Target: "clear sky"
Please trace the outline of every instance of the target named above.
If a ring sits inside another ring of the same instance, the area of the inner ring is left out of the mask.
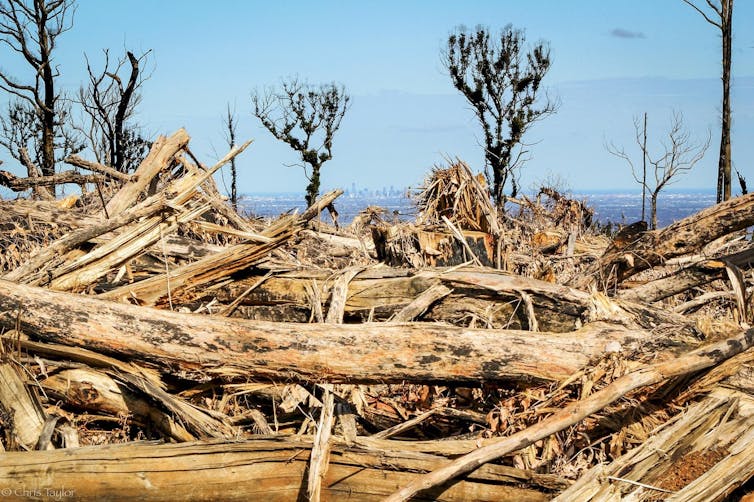
[[[379,1],[79,0],[73,30],[61,36],[55,58],[61,72],[60,85],[73,94],[85,76],[84,52],[96,64],[103,48],[115,53],[152,50],[152,77],[145,82],[138,120],[150,134],[168,134],[183,126],[190,132],[194,151],[208,164],[226,152],[221,121],[227,102],[237,107],[240,139],[254,138],[255,142],[239,159],[241,192],[303,191],[306,183],[301,167],[285,167],[298,159],[289,147],[274,140],[251,113],[250,91],[279,83],[281,77],[296,75],[313,83],[336,81],[345,85],[353,100],[334,142],[334,158],[323,167],[322,188],[358,186],[371,188],[417,186],[432,166],[442,164],[446,158],[462,157],[476,170],[483,169],[479,127],[471,110],[451,85],[438,56],[450,31],[460,23],[470,27],[482,24],[496,30],[509,23],[525,30],[528,41],[549,40],[554,63],[544,82],[562,102],[558,113],[535,125],[526,136],[533,157],[523,170],[522,186],[528,188],[551,176],[561,178],[571,189],[623,189],[636,187],[624,162],[606,153],[604,142],[612,141],[635,153],[633,117],[648,111],[650,140],[665,133],[673,110],[682,111],[693,138],[702,138],[712,130],[712,146],[697,168],[674,185],[679,188],[715,188],[719,139],[720,77],[720,32],[680,0],[593,0]],[[753,183],[754,179],[754,0],[740,0],[735,3],[733,61],[733,163]],[[23,78],[24,66],[3,48],[0,58],[2,68]],[[4,168],[14,168],[3,151]]]

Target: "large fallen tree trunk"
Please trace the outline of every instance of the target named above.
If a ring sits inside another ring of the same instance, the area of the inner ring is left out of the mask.
[[[189,378],[206,379],[208,374],[222,374],[227,371],[286,380],[293,378],[335,382],[476,382],[480,380],[531,379],[559,380],[569,376],[618,343],[626,354],[652,352],[655,356],[671,347],[680,350],[694,345],[694,341],[679,335],[658,335],[648,331],[595,323],[568,334],[536,333],[525,331],[470,329],[423,323],[342,325],[303,324],[248,321],[184,314],[104,301],[88,297],[0,281],[0,326],[11,330],[19,323],[24,331],[44,341],[82,347],[123,358],[137,360]]]
[[[311,441],[280,438],[264,438],[252,440],[227,442],[200,442],[163,445],[151,443],[139,443],[24,453],[7,452],[0,456],[0,484],[4,498],[11,500],[26,500],[30,497],[100,501],[113,496],[119,500],[160,501],[175,500],[239,500],[291,501],[304,496],[307,462],[312,445]],[[405,452],[376,451],[333,445],[328,470],[322,481],[322,500],[379,500],[425,472],[449,463],[443,457]],[[555,475],[543,475],[509,467],[489,465],[484,467],[463,481],[436,488],[427,494],[429,500],[456,501],[488,500],[518,502],[546,501],[552,497],[547,493],[565,488],[567,483]]]
[[[648,327],[670,322],[677,327],[689,326],[689,320],[646,306],[641,315],[632,314],[623,306],[602,296],[547,282],[488,269],[470,268],[454,269],[432,268],[413,270],[380,266],[361,271],[349,283],[344,312],[347,320],[360,322],[368,319],[381,321],[389,319],[435,285],[452,289],[452,293],[434,300],[425,310],[421,318],[426,321],[443,321],[466,326],[475,325],[505,329],[530,329],[536,325],[541,331],[570,332],[589,321],[606,320]],[[234,282],[219,290],[206,292],[228,304],[243,296],[239,303],[255,309],[250,312],[254,319],[279,321],[308,319],[312,305],[311,292],[313,288],[326,305],[329,301],[334,276],[331,271],[319,269],[302,269],[274,275],[260,282],[258,275]],[[250,292],[244,293],[251,285],[256,285]],[[526,309],[528,300],[532,310]]]
[[[570,285],[583,290],[594,284],[608,289],[641,271],[664,263],[667,259],[695,252],[716,239],[754,224],[754,192],[710,207],[659,230],[644,232],[638,235],[633,241],[623,244],[610,246],[606,252],[581,275]]]
[[[750,269],[754,263],[754,247],[734,254],[698,262],[663,277],[629,289],[618,290],[618,297],[627,301],[652,303],[692,289],[701,286],[718,279],[723,279],[726,275],[726,265],[733,265],[742,269]]]

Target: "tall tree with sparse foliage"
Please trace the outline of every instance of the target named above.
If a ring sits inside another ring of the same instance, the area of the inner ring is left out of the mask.
[[[310,207],[319,195],[320,181],[320,171],[323,164],[332,158],[333,136],[338,129],[351,101],[344,87],[333,83],[313,86],[293,78],[283,81],[279,89],[272,89],[262,94],[256,92],[252,94],[254,114],[274,137],[286,143],[299,154],[309,183],[306,189],[306,202]]]
[[[443,54],[443,62],[447,69],[454,87],[461,92],[471,105],[483,130],[487,179],[492,188],[492,195],[498,207],[503,208],[506,196],[504,191],[509,180],[511,185],[511,196],[515,196],[519,189],[516,172],[525,161],[528,153],[522,141],[524,135],[533,123],[556,111],[556,102],[545,95],[543,100],[538,99],[543,92],[541,83],[551,65],[549,46],[543,41],[526,50],[524,32],[508,25],[495,35],[488,28],[478,27],[471,32],[462,26],[448,36],[447,48]]]
[[[695,10],[710,24],[720,30],[722,45],[722,99],[721,122],[721,136],[718,167],[717,194],[717,203],[731,198],[732,165],[731,152],[731,117],[730,90],[732,55],[732,26],[733,0],[705,0],[707,8],[701,7],[695,2],[691,0],[682,0]]]
[[[56,78],[59,73],[53,63],[53,56],[59,36],[71,28],[75,3],[71,0],[0,0],[0,43],[9,48],[10,52],[21,56],[31,68],[33,76],[30,81],[20,81],[4,71],[0,70],[0,89],[16,97],[27,110],[32,110],[40,133],[41,168],[42,175],[53,175],[55,171],[55,143],[56,129],[61,121],[57,118],[61,108],[60,95],[56,90]]]

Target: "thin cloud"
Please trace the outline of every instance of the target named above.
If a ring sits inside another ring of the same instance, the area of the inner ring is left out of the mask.
[[[610,33],[611,36],[619,38],[630,39],[642,39],[646,38],[643,32],[635,31],[628,30],[623,28],[614,28]]]

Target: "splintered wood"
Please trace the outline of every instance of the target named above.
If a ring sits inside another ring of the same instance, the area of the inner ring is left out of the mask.
[[[751,273],[754,249],[745,229],[754,225],[754,195],[744,195],[650,233],[639,222],[613,236],[598,232],[587,205],[544,186],[535,197],[512,199],[504,215],[491,204],[485,181],[461,161],[432,171],[419,195],[416,221],[399,222],[370,206],[345,231],[320,221],[320,213],[338,204],[339,189],[322,195],[308,210],[265,220],[238,215],[221,196],[212,175],[250,145],[238,146],[209,168],[190,151],[187,132],[157,139],[142,164],[130,175],[73,155],[64,161],[94,174],[19,177],[0,171],[0,183],[18,191],[31,190],[31,200],[0,201],[0,466],[3,493],[35,493],[65,487],[76,500],[126,499],[157,500],[401,500],[494,501],[722,500],[745,493],[754,471],[754,342]],[[69,182],[83,185],[80,196],[51,201],[46,187]]]

